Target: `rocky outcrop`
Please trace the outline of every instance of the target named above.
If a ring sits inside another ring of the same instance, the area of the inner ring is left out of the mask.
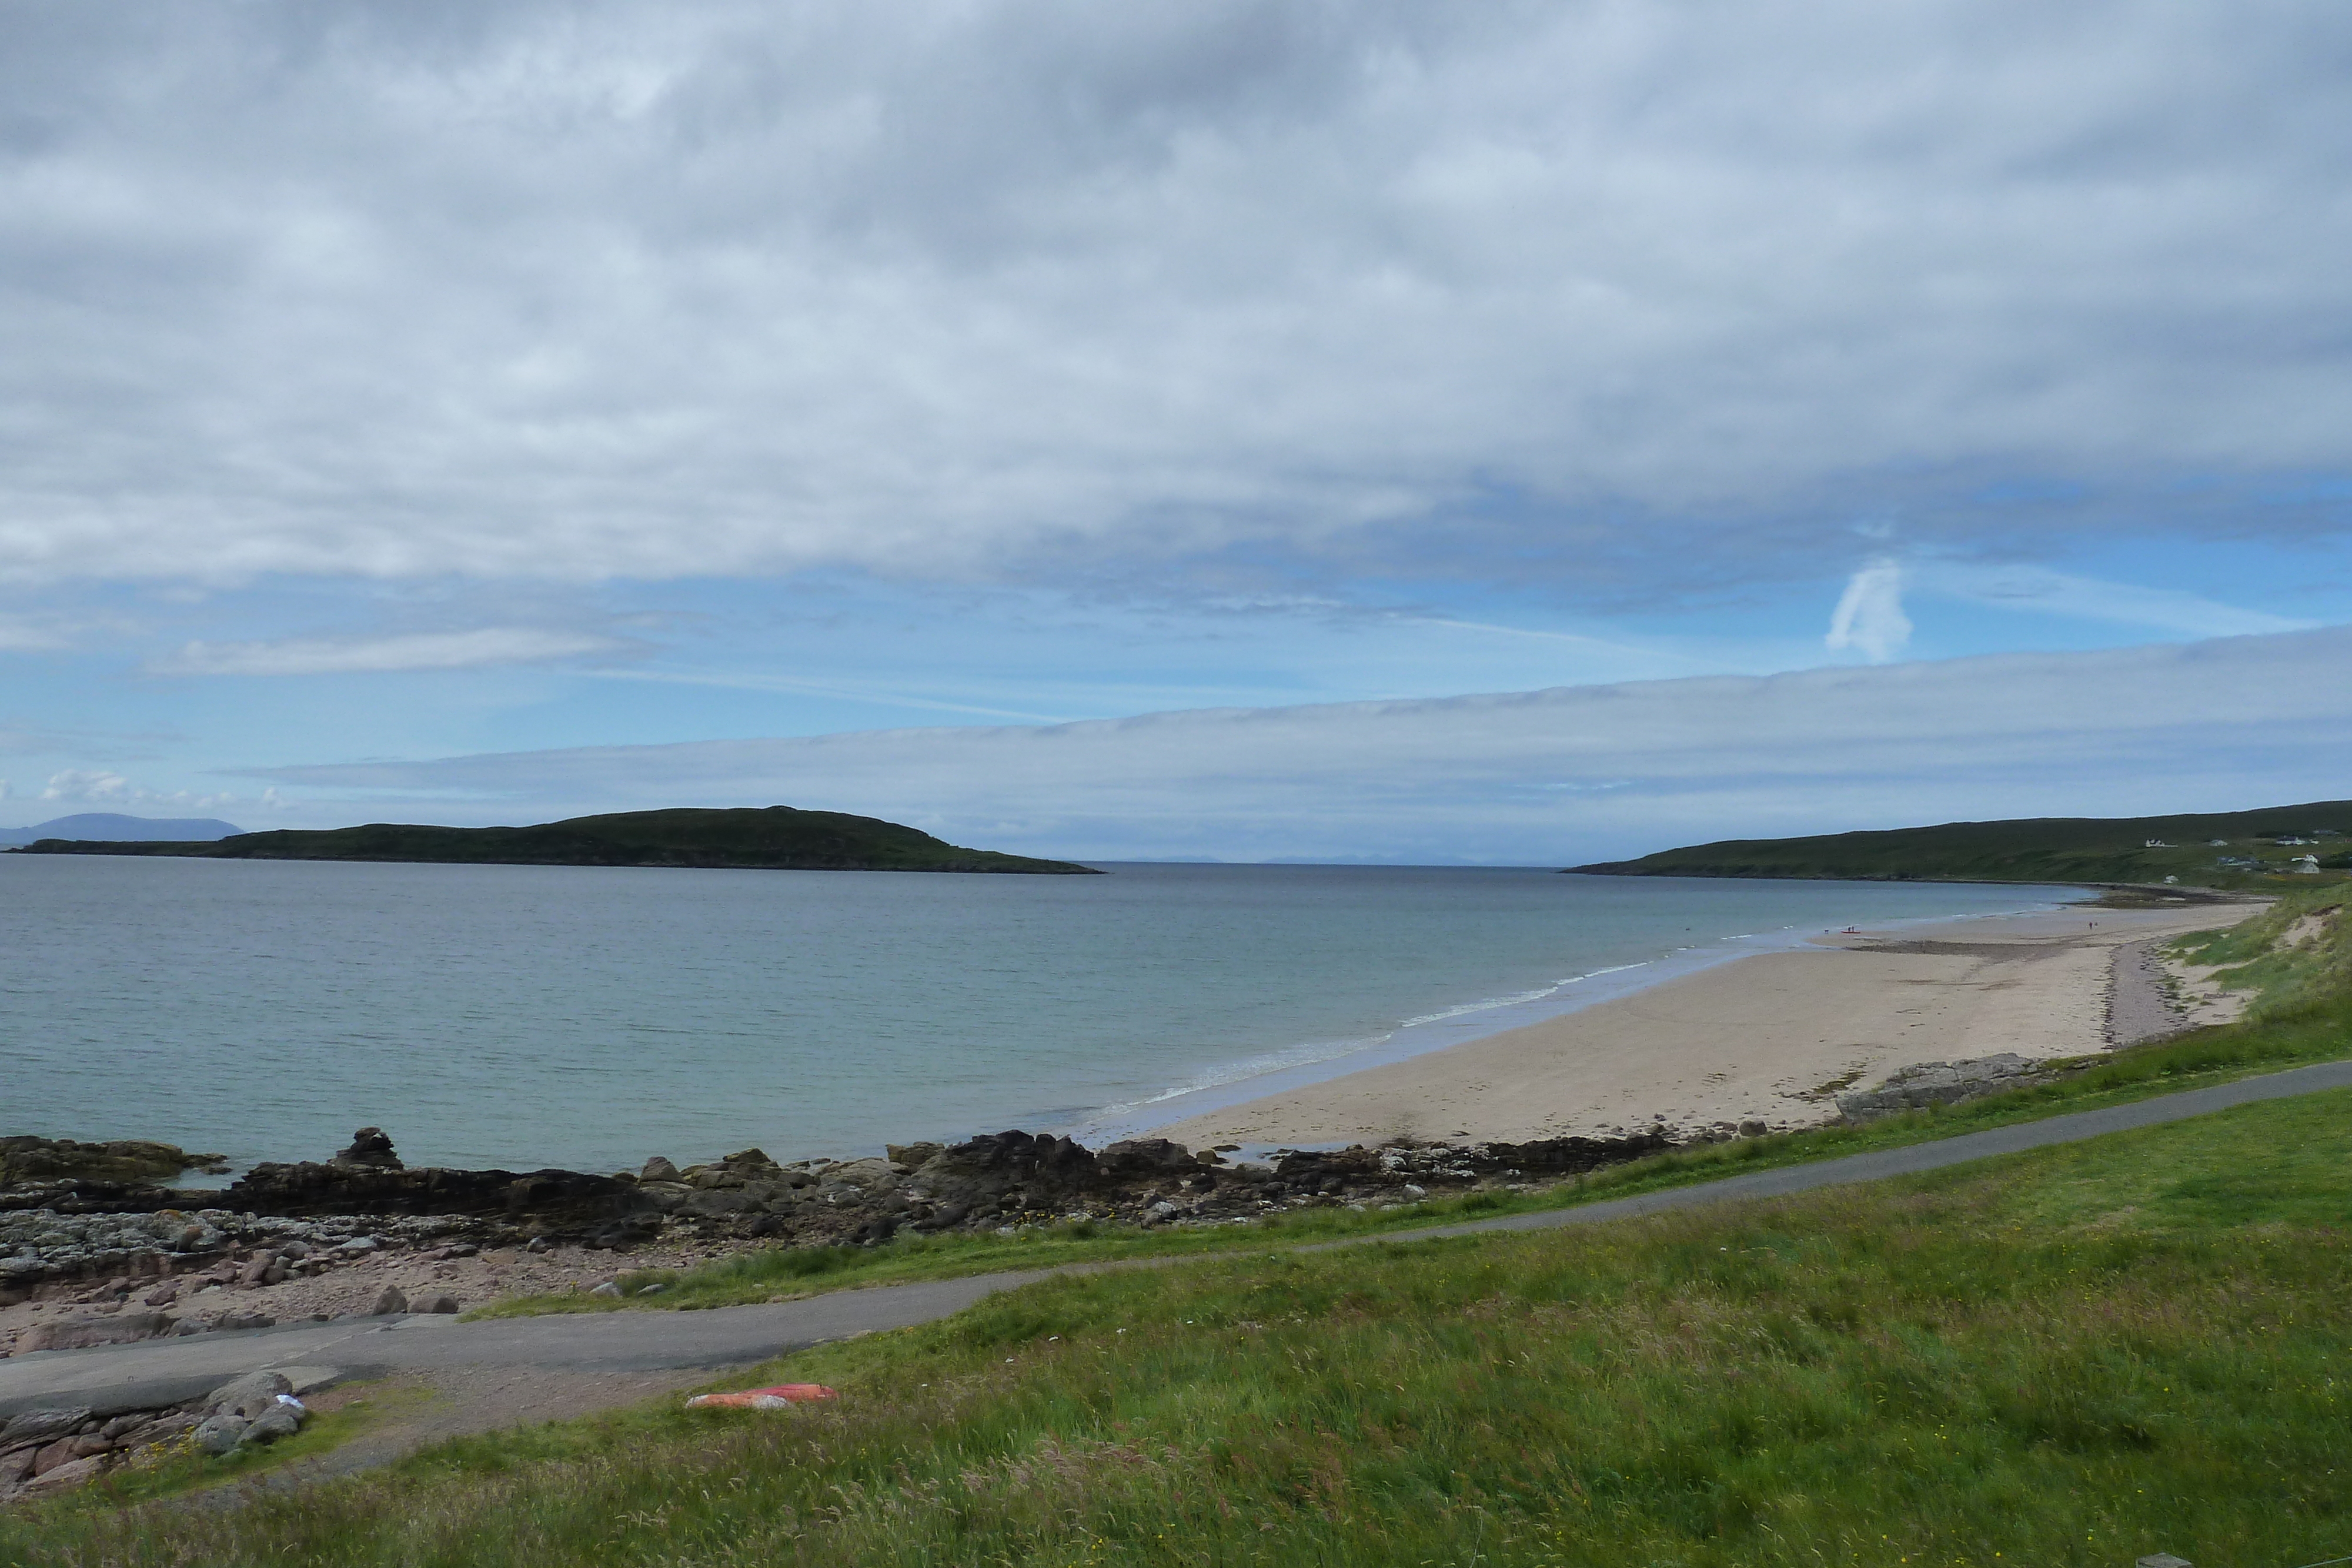
[[[572,1242],[621,1250],[666,1236],[817,1246],[878,1243],[903,1232],[997,1230],[1051,1221],[1089,1220],[1139,1225],[1236,1222],[1304,1206],[1413,1202],[1433,1190],[1579,1174],[1673,1146],[1663,1126],[1625,1136],[1465,1145],[1402,1144],[1328,1151],[1281,1151],[1272,1165],[1231,1165],[1219,1154],[1147,1137],[1091,1150],[1067,1137],[1011,1130],[956,1143],[890,1145],[887,1158],[780,1162],[756,1147],[685,1168],[656,1156],[634,1176],[405,1167],[380,1129],[362,1129],[351,1147],[329,1161],[259,1165],[225,1192],[201,1195],[222,1207],[165,1207],[132,1214],[0,1213],[0,1304],[79,1279],[106,1278],[107,1285],[75,1299],[121,1306],[140,1291],[156,1308],[213,1285],[252,1287],[322,1270],[384,1249]],[[171,1331],[252,1324],[217,1312]]]
[[[1874,1089],[1838,1095],[1836,1103],[1845,1120],[1858,1122],[1908,1110],[1954,1103],[1985,1095],[2050,1081],[2054,1075],[2044,1064],[2009,1052],[1985,1058],[1919,1063],[1898,1070]]]
[[[0,1137],[0,1211],[49,1208],[66,1212],[91,1212],[166,1207],[173,1198],[167,1185],[190,1169],[218,1173],[227,1168],[222,1155],[190,1152],[163,1143],[137,1140],[88,1143],[33,1136]]]

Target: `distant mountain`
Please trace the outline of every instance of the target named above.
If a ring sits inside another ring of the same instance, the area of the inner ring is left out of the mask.
[[[84,813],[59,818],[25,829],[0,829],[0,846],[30,844],[45,838],[123,841],[215,841],[245,832],[236,825],[217,820],[152,820],[111,813]]]
[[[2192,887],[2255,888],[2296,885],[2305,874],[2326,876],[2352,863],[2352,801],[2328,801],[2236,812],[2125,819],[2028,819],[1760,841],[1727,841],[1661,852],[1633,861],[1571,867],[1587,874],[1873,880],[2157,883],[2169,877]]]
[[[1077,864],[955,847],[912,828],[871,818],[778,806],[765,809],[683,809],[593,816],[529,827],[455,828],[422,825],[377,824],[328,831],[272,831],[211,841],[81,841],[49,837],[7,852],[45,854],[169,855],[194,858],[765,869],[918,871],[1099,874]]]

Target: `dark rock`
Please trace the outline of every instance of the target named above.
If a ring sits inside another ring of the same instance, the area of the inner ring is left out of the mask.
[[[372,1307],[370,1315],[378,1316],[404,1314],[409,1311],[407,1297],[396,1286],[387,1285],[379,1295]]]
[[[447,1293],[438,1293],[419,1298],[409,1304],[413,1312],[430,1314],[454,1314],[460,1311],[460,1303],[455,1296]]]
[[[227,1190],[226,1206],[257,1214],[281,1216],[335,1215],[490,1216],[535,1221],[560,1231],[600,1224],[654,1207],[642,1187],[610,1176],[552,1169],[520,1174],[500,1170],[466,1170],[435,1167],[389,1169],[303,1162],[258,1165]]]
[[[1096,1174],[1101,1178],[1115,1180],[1190,1175],[1202,1168],[1202,1163],[1181,1145],[1166,1139],[1153,1138],[1118,1142],[1108,1145],[1096,1155]]]
[[[331,1157],[331,1164],[340,1166],[376,1170],[398,1171],[405,1167],[394,1151],[393,1142],[379,1127],[363,1127],[355,1132],[352,1145]]]
[[[2009,1052],[1985,1058],[1921,1063],[1898,1070],[1875,1089],[1839,1095],[1836,1102],[1842,1114],[1849,1121],[1861,1121],[1906,1110],[1952,1103],[2042,1082],[2050,1076],[2042,1064]]]
[[[656,1155],[647,1160],[639,1173],[639,1181],[644,1182],[677,1182],[678,1178],[678,1168],[666,1157]]]

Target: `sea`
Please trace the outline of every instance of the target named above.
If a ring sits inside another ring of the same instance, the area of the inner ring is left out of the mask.
[[[1488,1034],[1827,930],[2047,908],[2082,895],[2073,888],[1594,877],[1535,868],[1107,864],[1100,877],[373,864],[0,855],[0,1134],[158,1139],[251,1163],[329,1156],[361,1125],[382,1126],[410,1165],[631,1170],[656,1154],[685,1164],[756,1146],[781,1159],[878,1153],[887,1141],[948,1140],[1009,1128],[1070,1133],[1095,1145],[1219,1105]]]

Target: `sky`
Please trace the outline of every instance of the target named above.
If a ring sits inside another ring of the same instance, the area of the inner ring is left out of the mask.
[[[2352,14],[2329,4],[1379,4],[910,0],[906,5],[278,3],[141,10],[0,3],[0,827],[95,809],[290,828],[382,820],[487,823],[663,804],[825,806],[1035,853],[1553,862],[1717,838],[1974,817],[2216,810],[2346,795],[2352,582]]]

